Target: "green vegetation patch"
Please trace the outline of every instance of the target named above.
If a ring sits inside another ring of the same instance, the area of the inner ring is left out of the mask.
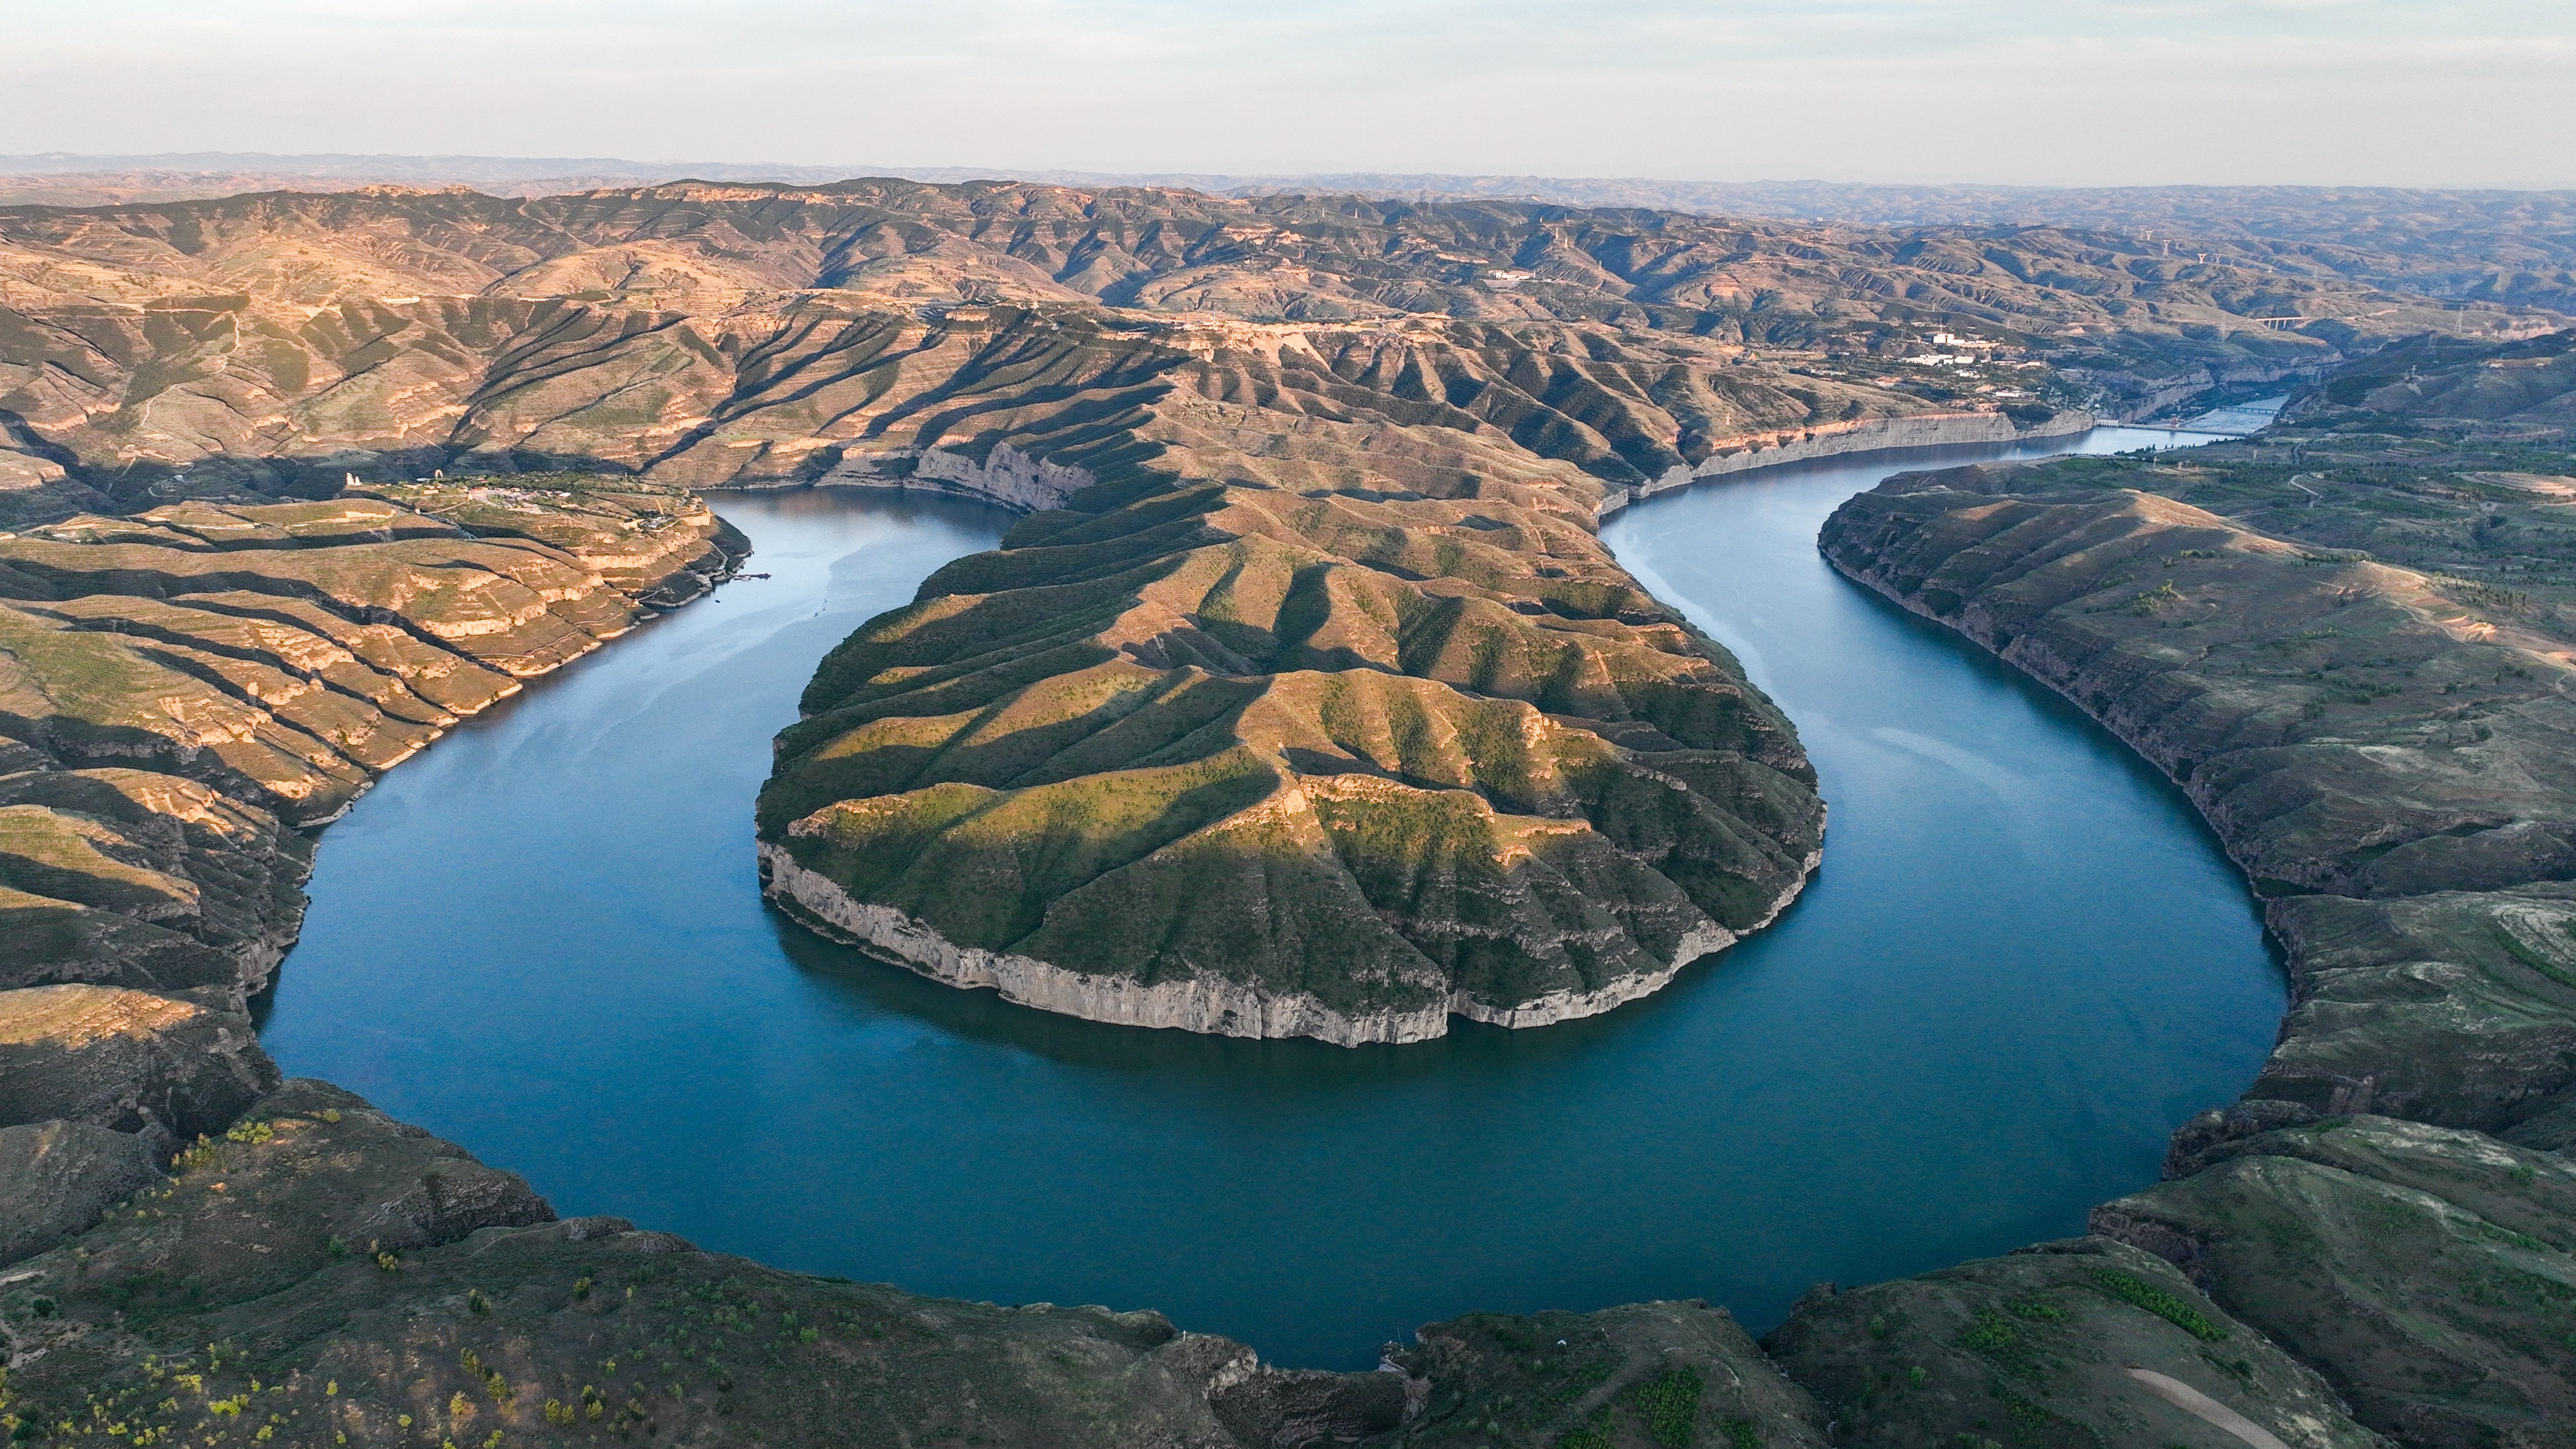
[[[2093,1283],[2108,1296],[2161,1317],[2201,1339],[2213,1342],[2225,1340],[2230,1335],[2180,1298],[2142,1279],[2116,1270],[2098,1269],[2088,1274]]]
[[[1685,1366],[1632,1388],[1628,1396],[1643,1418],[1649,1437],[1663,1449],[1689,1449],[1694,1440],[1697,1415],[1706,1384],[1698,1372]]]

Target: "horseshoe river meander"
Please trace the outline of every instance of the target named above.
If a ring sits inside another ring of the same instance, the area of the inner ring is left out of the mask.
[[[1604,535],[1642,582],[1730,646],[1799,725],[1833,812],[1824,868],[1773,929],[1608,1016],[1522,1033],[1464,1023],[1440,1042],[1349,1050],[1305,1041],[1247,1042],[1076,1022],[937,985],[808,936],[763,906],[755,878],[749,806],[815,660],[949,557],[992,546],[1010,518],[978,504],[867,491],[718,495],[717,508],[755,541],[757,570],[487,713],[389,777],[326,834],[305,931],[265,1008],[265,1043],[290,1074],[325,1076],[529,1179],[565,1214],[611,1213],[776,1265],[970,1299],[1149,1306],[1295,1367],[1368,1367],[1382,1342],[1454,1314],[1705,1296],[1765,1330],[1811,1282],[1885,1279],[2080,1230],[2087,1206],[2154,1180],[2168,1130],[2250,1082],[2283,1010],[2283,986],[2246,888],[2180,794],[2057,697],[1829,571],[1812,541],[1833,506],[1896,468],[2003,455],[1988,448],[1794,466],[1697,484],[1615,516]],[[2173,438],[2105,428],[2070,445],[2097,452]]]

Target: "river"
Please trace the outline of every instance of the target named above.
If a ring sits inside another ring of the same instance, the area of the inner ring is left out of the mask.
[[[327,1077],[529,1179],[566,1214],[611,1213],[774,1264],[964,1298],[1159,1307],[1186,1328],[1235,1335],[1289,1366],[1364,1367],[1415,1324],[1460,1313],[1706,1296],[1763,1329],[1815,1280],[1870,1281],[2080,1231],[2086,1206],[2153,1180],[2168,1130],[2252,1080],[2284,1005],[2247,890],[2180,795],[2064,703],[1951,636],[1831,574],[1812,542],[1825,514],[1898,464],[1844,459],[1731,477],[1646,501],[1609,522],[1604,535],[1642,581],[1733,648],[1801,728],[1833,813],[1822,874],[1775,928],[1606,1017],[1521,1033],[1466,1024],[1436,1043],[1348,1050],[1305,1041],[1247,1042],[1074,1022],[933,984],[805,935],[762,904],[748,818],[778,729],[821,653],[952,556],[993,545],[1010,518],[984,505],[874,493],[719,494],[715,506],[753,538],[757,571],[490,710],[384,780],[325,835],[304,935],[263,1007],[265,1044],[291,1074]],[[2171,441],[2163,430],[2101,430],[2072,445],[2096,452]]]

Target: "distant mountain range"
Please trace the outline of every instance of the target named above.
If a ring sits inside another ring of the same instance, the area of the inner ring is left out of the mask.
[[[2117,237],[2123,249],[2179,259],[2219,255],[2221,242],[2349,249],[2352,254],[2328,261],[2356,280],[2461,301],[2476,299],[2568,311],[2576,306],[2576,191],[2419,190],[2355,187],[2040,187],[1858,184],[1815,181],[1708,182],[1661,179],[1346,172],[1299,175],[1134,174],[1000,167],[837,165],[636,160],[610,157],[506,157],[191,152],[120,156],[53,152],[0,157],[0,205],[96,206],[164,203],[275,191],[345,192],[380,185],[466,189],[517,198],[650,186],[680,180],[818,186],[866,176],[934,183],[1005,180],[1075,188],[1162,187],[1233,197],[1323,193],[1417,202],[1476,200],[1608,209],[1628,208],[1893,229],[2050,227]]]
[[[2469,225],[2543,231],[2576,228],[2576,192],[2312,186],[2187,186],[2093,187],[1845,183],[1819,180],[1699,181],[1664,178],[1365,172],[1262,174],[1182,172],[1129,173],[1018,167],[634,160],[629,158],[196,152],[117,155],[51,152],[0,156],[0,202],[66,204],[226,196],[255,181],[270,190],[324,181],[332,191],[370,184],[461,185],[492,194],[529,195],[690,179],[818,184],[864,176],[940,183],[997,178],[1076,187],[1123,186],[1169,187],[1230,196],[1327,192],[1383,199],[1494,199],[1889,225],[2094,224],[2123,229],[2154,228],[2198,235],[2265,234],[2326,215],[2353,225]]]

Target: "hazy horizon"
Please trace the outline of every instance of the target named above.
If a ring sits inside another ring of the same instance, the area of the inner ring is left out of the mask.
[[[1794,193],[1799,189],[1937,193],[2264,190],[2567,193],[2576,185],[2492,186],[2389,183],[1991,182],[1914,178],[1864,181],[1822,176],[1763,176],[1712,180],[1671,176],[1369,171],[1244,172],[1104,171],[1065,167],[889,163],[866,161],[821,164],[713,158],[432,154],[391,152],[0,153],[0,176],[86,176],[158,169],[294,179],[470,184],[478,172],[490,183],[699,180],[817,185],[844,180],[895,178],[944,184],[980,180],[1090,186],[1117,184],[1251,188],[1309,183],[1347,185],[1362,191],[1393,191],[1396,183],[1415,182],[1437,191],[1437,183],[1522,181],[1574,185],[1618,185]]]
[[[676,0],[566,0],[540,8],[482,0],[423,0],[364,8],[334,0],[251,0],[217,11],[161,0],[101,0],[81,8],[18,5],[1,72],[21,100],[0,132],[0,153],[123,156],[195,152],[396,156],[729,159],[743,165],[1266,176],[1360,172],[1928,185],[2117,186],[2270,184],[2546,189],[2576,184],[2576,7],[2511,0],[2476,5],[2395,0],[1755,0],[1735,5],[1645,0],[1610,13],[1516,0],[1320,0],[1289,12],[1225,0],[964,0],[938,7],[780,0],[747,10]]]

